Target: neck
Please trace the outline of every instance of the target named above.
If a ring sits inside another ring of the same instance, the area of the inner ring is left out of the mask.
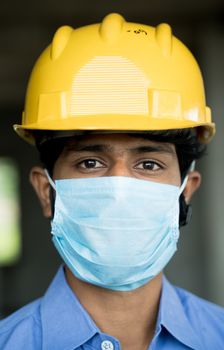
[[[116,338],[120,341],[123,350],[146,350],[152,339],[154,334],[159,304],[162,282],[162,274],[160,274],[144,286],[128,292],[114,291],[89,284],[79,280],[70,271],[66,266],[66,275],[68,283],[75,294],[101,331],[110,335]]]

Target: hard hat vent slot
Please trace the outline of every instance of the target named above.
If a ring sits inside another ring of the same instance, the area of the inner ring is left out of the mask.
[[[121,56],[96,56],[80,69],[73,82],[72,90],[71,115],[82,115],[105,114],[109,114],[113,113],[120,114],[148,114],[148,81],[141,70],[132,62],[126,58]]]

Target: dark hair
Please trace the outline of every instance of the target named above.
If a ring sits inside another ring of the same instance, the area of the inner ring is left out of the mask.
[[[140,136],[147,139],[160,142],[168,142],[174,144],[176,149],[182,179],[185,177],[193,160],[200,159],[204,154],[206,150],[206,146],[198,141],[196,129],[192,128],[185,129],[166,130],[158,131],[153,131],[138,133],[129,133],[131,136],[138,137]],[[49,131],[43,135],[43,133],[35,134],[36,141],[36,145],[40,155],[40,159],[44,167],[46,167],[51,175],[52,175],[55,162],[58,158],[63,150],[65,146],[68,141],[75,137],[79,138],[80,135],[73,136],[69,136],[65,137],[64,135],[60,137],[60,134],[56,134],[57,137]],[[83,135],[87,134],[90,132],[84,132]]]
[[[206,150],[206,145],[199,142],[198,140],[197,133],[196,129],[192,128],[185,129],[180,129],[160,131],[152,131],[146,135],[143,134],[143,137],[152,140],[162,142],[168,142],[174,144],[176,151],[178,159],[181,176],[182,181],[188,172],[191,165],[194,160],[198,160],[205,154]]]

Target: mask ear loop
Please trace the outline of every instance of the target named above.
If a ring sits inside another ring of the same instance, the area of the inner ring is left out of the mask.
[[[187,225],[190,221],[192,216],[192,208],[191,204],[187,204],[185,201],[184,197],[182,194],[186,186],[188,179],[188,177],[190,176],[186,175],[182,184],[179,191],[180,195],[180,201],[179,199],[180,207],[180,208],[179,227]],[[189,168],[187,174],[195,169],[195,165],[196,163],[194,159],[191,164]]]
[[[181,195],[185,188],[188,180],[188,175],[186,175],[183,182],[182,183],[179,189],[179,195]]]
[[[56,191],[56,187],[54,182],[50,176],[48,171],[45,167],[44,169],[45,175],[46,175],[49,182],[52,188]]]
[[[194,162],[193,160],[191,164],[188,172],[194,171],[195,169],[196,162],[194,159]]]
[[[50,194],[51,210],[52,214],[51,219],[53,219],[54,215],[55,208],[54,203],[55,205],[55,199],[56,187],[55,182],[54,182],[49,174],[48,170],[45,167],[44,170],[46,176],[48,180],[50,185],[51,185],[50,188]]]
[[[184,180],[181,185],[179,191],[179,195],[181,195],[185,188],[189,177],[188,174],[190,172],[192,172],[195,168],[195,162],[196,164],[195,159],[191,164],[188,170],[187,174],[184,179]]]

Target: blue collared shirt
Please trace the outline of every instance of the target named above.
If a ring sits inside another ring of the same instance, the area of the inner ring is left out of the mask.
[[[71,290],[66,281],[63,268],[61,267],[43,298],[37,300],[19,310],[4,320],[0,321],[0,350],[101,350],[120,350],[121,348],[118,340],[107,334],[101,332]],[[220,350],[224,349],[224,309],[201,299],[181,289],[174,287],[164,278],[156,329],[154,337],[149,347],[149,350],[182,350],[186,349],[201,350]]]

